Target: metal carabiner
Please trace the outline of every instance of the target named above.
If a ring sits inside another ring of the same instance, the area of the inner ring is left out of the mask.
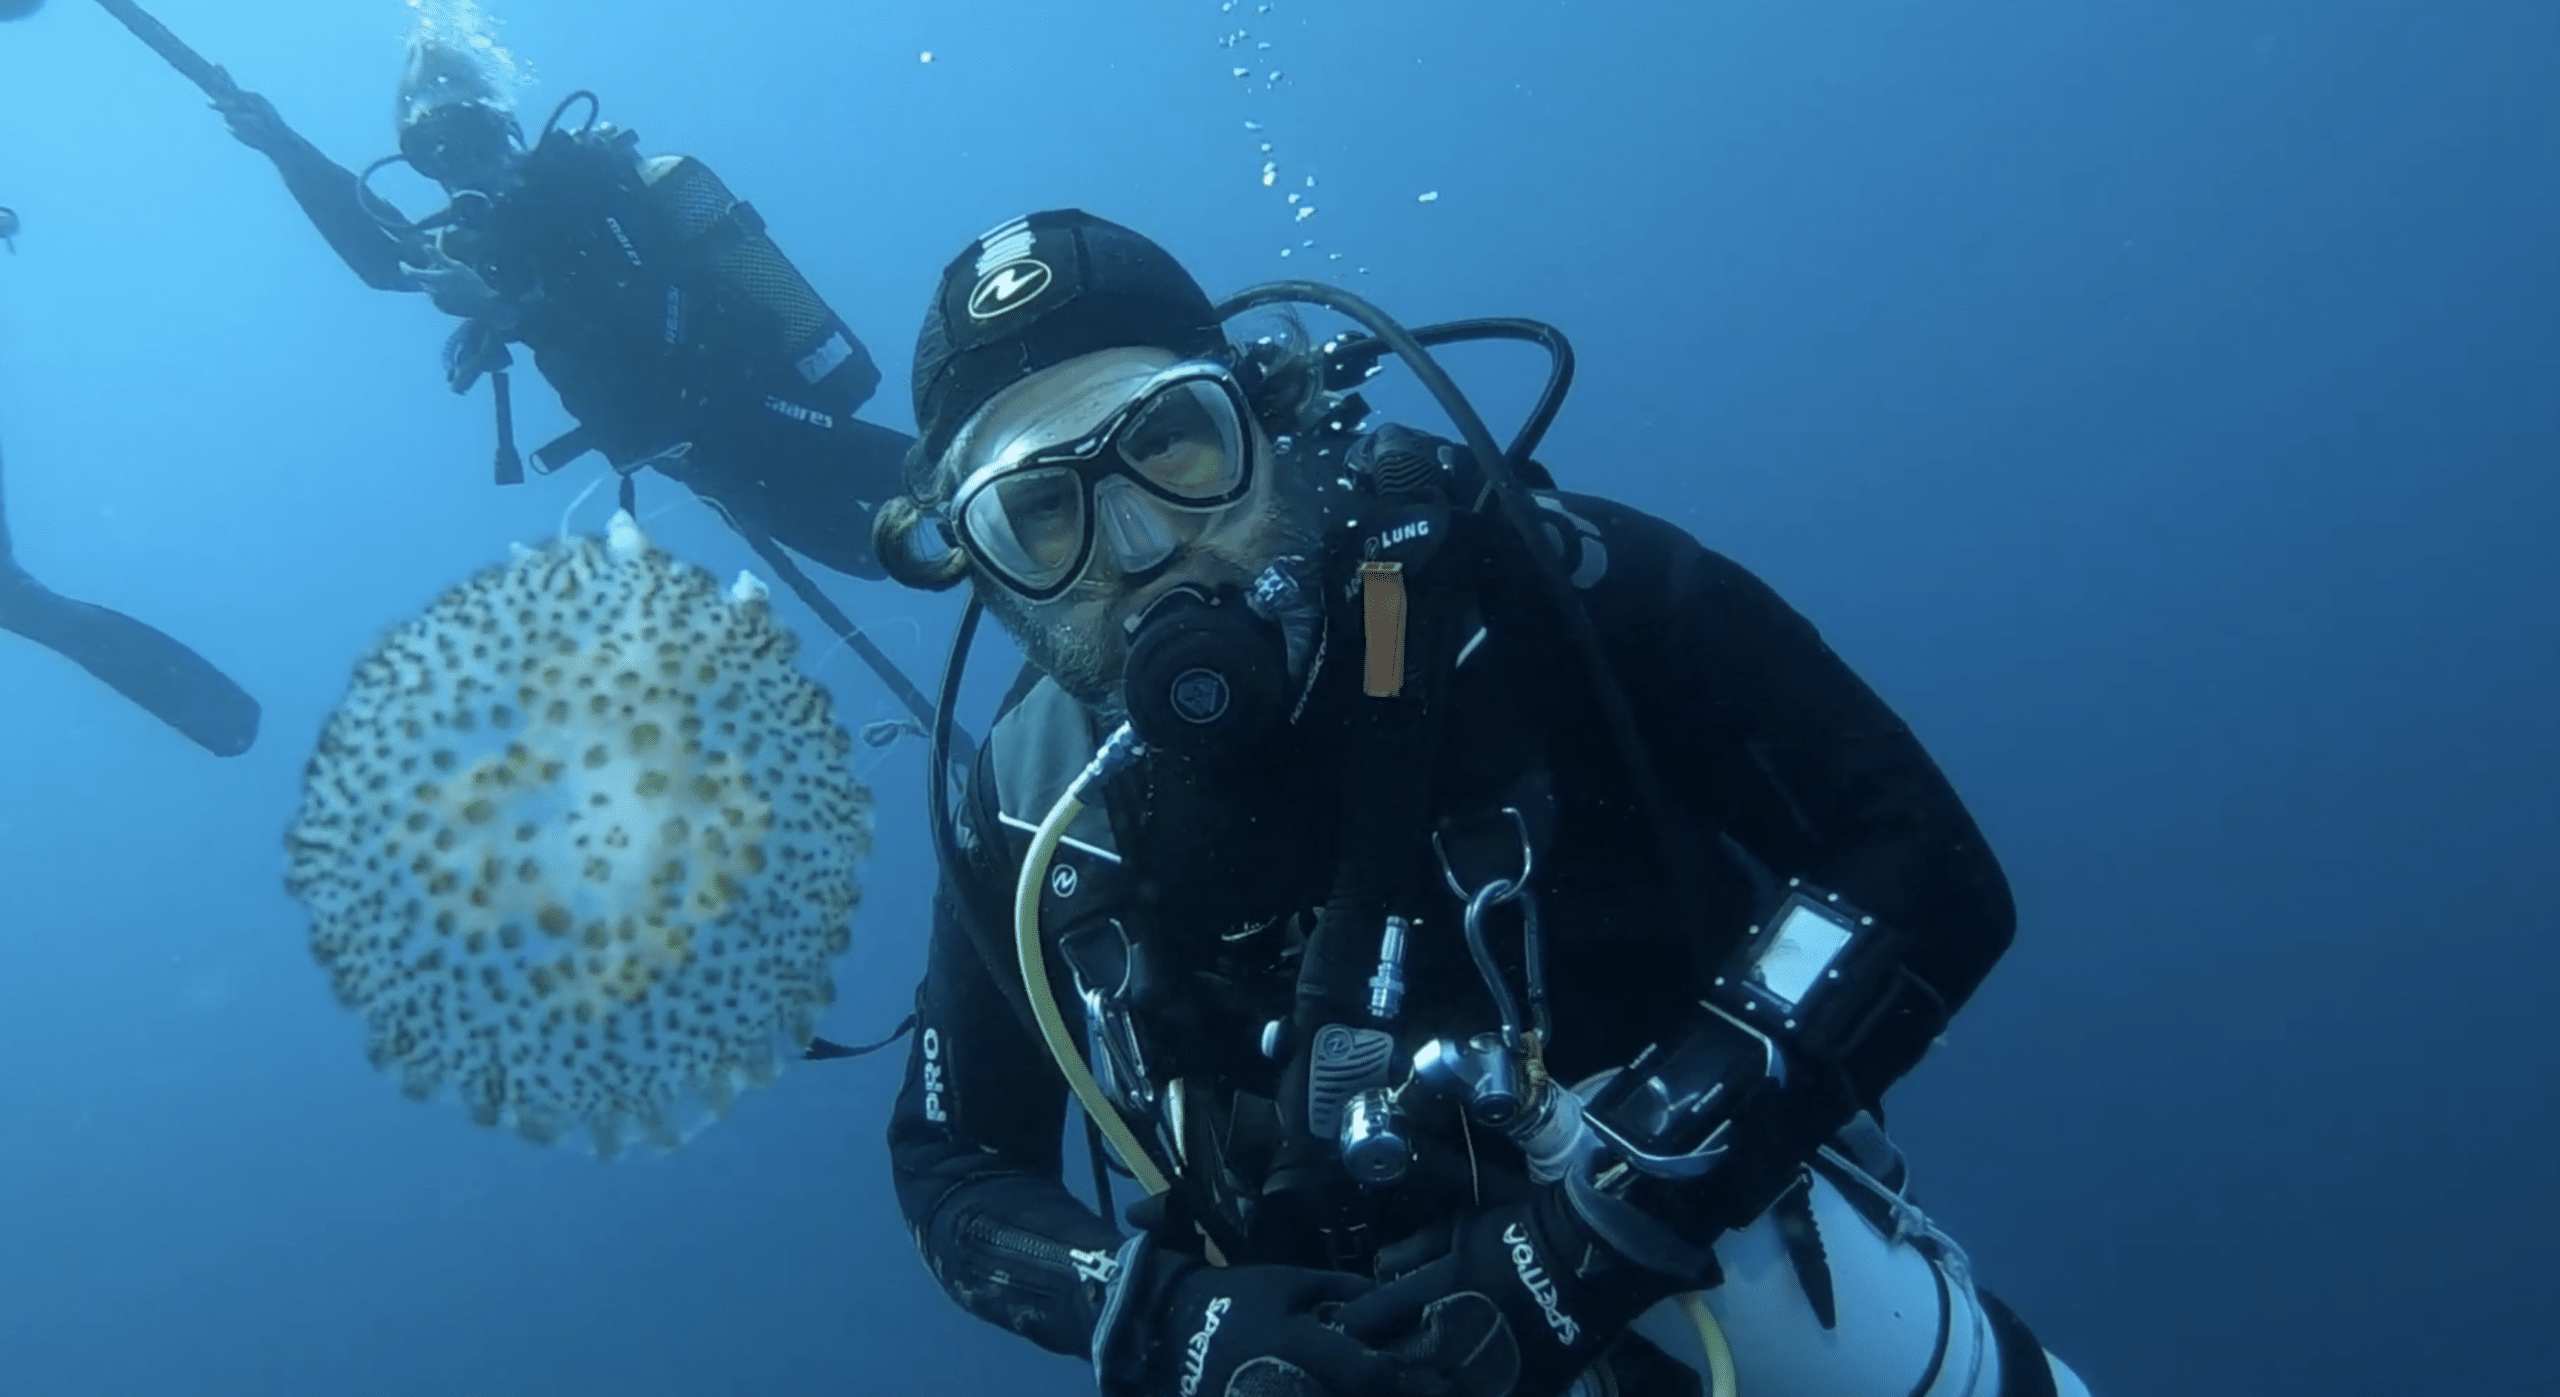
[[[1500,812],[1511,820],[1521,848],[1520,872],[1515,877],[1494,879],[1485,884],[1486,888],[1503,887],[1507,889],[1496,898],[1496,903],[1507,900],[1524,890],[1535,872],[1535,849],[1530,839],[1525,817],[1516,806],[1504,806]],[[1462,903],[1472,903],[1483,890],[1470,891],[1460,881],[1445,840],[1445,830],[1435,829],[1432,835],[1433,846],[1447,886]]]
[[[1502,813],[1510,817],[1520,843],[1521,857],[1518,877],[1495,877],[1470,892],[1459,879],[1440,829],[1433,832],[1433,844],[1448,888],[1465,905],[1463,928],[1470,955],[1496,1005],[1506,1047],[1520,1048],[1525,1029],[1534,1030],[1543,1046],[1550,1036],[1543,958],[1543,942],[1535,899],[1528,886],[1535,871],[1535,853],[1523,814],[1517,807],[1505,806]],[[1523,953],[1530,1005],[1529,1020],[1524,1024],[1520,1006],[1492,956],[1484,927],[1485,916],[1493,908],[1516,900],[1521,906]]]

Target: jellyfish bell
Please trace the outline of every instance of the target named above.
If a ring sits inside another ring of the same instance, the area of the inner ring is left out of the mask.
[[[361,661],[306,770],[302,808],[287,834],[287,887],[311,915],[311,948],[341,1002],[365,1021],[372,1061],[416,1100],[455,1096],[473,1120],[545,1143],[583,1138],[606,1156],[635,1141],[671,1150],[727,1111],[743,1090],[769,1083],[815,1034],[861,893],[854,867],[870,848],[871,805],[825,691],[795,668],[797,645],[749,576],[731,588],[654,548],[626,514],[615,515],[606,539],[574,538],[518,555],[450,590]]]

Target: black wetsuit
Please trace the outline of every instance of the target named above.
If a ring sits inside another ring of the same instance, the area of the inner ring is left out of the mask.
[[[260,725],[261,708],[246,691],[192,649],[143,622],[109,609],[58,595],[17,565],[7,521],[4,471],[0,471],[0,630],[25,637],[68,658],[218,757],[239,755],[252,747]]]
[[[1726,946],[1785,876],[1834,890],[1912,936],[1911,968],[1957,1009],[2010,943],[2015,915],[2005,878],[1970,816],[1915,737],[1800,616],[1755,577],[1666,523],[1599,498],[1540,497],[1663,778],[1696,905],[1675,905],[1650,831],[1571,657],[1516,579],[1480,594],[1485,640],[1457,669],[1434,787],[1451,800],[1498,804],[1543,772],[1553,788],[1553,836],[1534,881],[1546,930],[1554,1028],[1549,1064],[1562,1081],[1621,1065],[1691,1012],[1706,945]],[[899,1200],[928,1266],[958,1304],[1057,1353],[1087,1353],[1117,1228],[1063,1186],[1061,1137],[1069,1093],[1026,1021],[1007,912],[1030,830],[1103,735],[1090,715],[1045,681],[1021,688],[984,747],[962,808],[964,876],[943,886],[918,1006],[920,1028],[889,1134]],[[1303,726],[1261,763],[1201,783],[1147,763],[1077,824],[1058,859],[1131,925],[1160,949],[1157,991],[1139,1016],[1154,1078],[1181,1073],[1194,1116],[1191,1168],[1249,1196],[1261,1182],[1277,1068],[1258,1051],[1262,1024],[1290,1016],[1297,932],[1326,897],[1340,796],[1340,748]],[[1491,999],[1458,939],[1454,900],[1418,922],[1407,968],[1406,1039],[1491,1028]],[[1347,1264],[1290,1214],[1266,1208],[1233,1261]],[[1928,1048],[1925,1034],[1878,1037],[1853,1071],[1868,1106]],[[1067,970],[1079,923],[1047,915],[1051,965],[1070,1024],[1083,1019]]]
[[[538,457],[548,467],[591,448],[625,471],[652,465],[713,503],[743,529],[769,535],[835,570],[872,579],[884,576],[870,548],[870,512],[900,486],[909,436],[853,417],[880,380],[867,351],[775,248],[753,211],[690,157],[642,161],[630,133],[600,127],[587,134],[557,129],[525,156],[518,183],[492,202],[466,198],[442,241],[446,254],[476,270],[517,312],[503,337],[526,346],[580,429]],[[357,177],[298,136],[284,135],[272,154],[292,194],[333,248],[368,285],[385,290],[420,290],[402,267],[405,244],[424,235],[383,226],[361,198]]]

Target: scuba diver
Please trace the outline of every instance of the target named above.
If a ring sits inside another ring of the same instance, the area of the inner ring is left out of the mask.
[[[228,758],[247,752],[255,741],[262,711],[256,701],[229,677],[184,644],[142,622],[112,610],[59,595],[28,574],[16,561],[6,515],[5,468],[0,466],[0,630],[23,636],[69,659],[214,755]]]
[[[309,219],[352,270],[375,289],[420,292],[464,322],[445,347],[447,383],[458,394],[490,375],[498,414],[498,480],[521,481],[506,374],[510,343],[524,344],[578,427],[532,453],[537,469],[551,472],[590,450],[603,454],[624,481],[649,466],[689,487],[750,538],[773,538],[834,570],[867,579],[883,575],[869,549],[872,509],[899,487],[907,435],[854,418],[880,381],[868,351],[774,245],[757,213],[693,157],[640,155],[635,134],[603,122],[593,93],[572,93],[528,147],[501,83],[478,56],[430,35],[411,40],[396,106],[398,152],[358,174],[336,164],[286,124],[266,97],[241,89],[216,70],[201,78],[237,139],[270,157]],[[397,161],[438,183],[451,203],[413,223],[372,192],[370,176]],[[571,126],[562,119],[583,103],[585,120]]]
[[[878,511],[877,553],[902,584],[973,593],[944,687],[943,727],[981,606],[1028,657],[957,798],[933,792],[942,881],[907,1073],[888,1133],[898,1200],[930,1270],[957,1304],[1052,1351],[1088,1357],[1111,1397],[1525,1397],[1749,1391],[1755,1397],[2086,1394],[1912,1200],[1881,1106],[2007,950],[2016,922],[2007,880],[1961,800],[1909,729],[1765,583],[1670,525],[1605,499],[1558,491],[1530,455],[1570,381],[1569,349],[1551,327],[1513,320],[1406,329],[1340,288],[1284,282],[1215,305],[1168,252],[1131,230],[1075,210],[1030,214],[987,233],[947,267],[917,342],[909,491]],[[1540,406],[1509,449],[1496,445],[1427,346],[1494,335],[1545,343],[1556,364]],[[1464,440],[1368,422],[1357,389],[1390,351],[1426,382]],[[1231,341],[1235,314],[1295,302],[1320,303],[1362,326],[1318,345],[1287,311],[1279,333]],[[1061,1140],[1070,1095],[1084,1107],[1098,1210],[1067,1187]],[[1146,1194],[1114,1225],[1112,1170]]]

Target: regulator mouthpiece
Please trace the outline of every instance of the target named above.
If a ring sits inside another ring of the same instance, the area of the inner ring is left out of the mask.
[[[1277,627],[1254,612],[1238,589],[1230,587],[1211,593],[1185,586],[1161,596],[1134,620],[1123,682],[1130,720],[1139,738],[1152,747],[1195,758],[1247,750],[1277,729],[1287,707],[1288,667],[1285,645]]]

